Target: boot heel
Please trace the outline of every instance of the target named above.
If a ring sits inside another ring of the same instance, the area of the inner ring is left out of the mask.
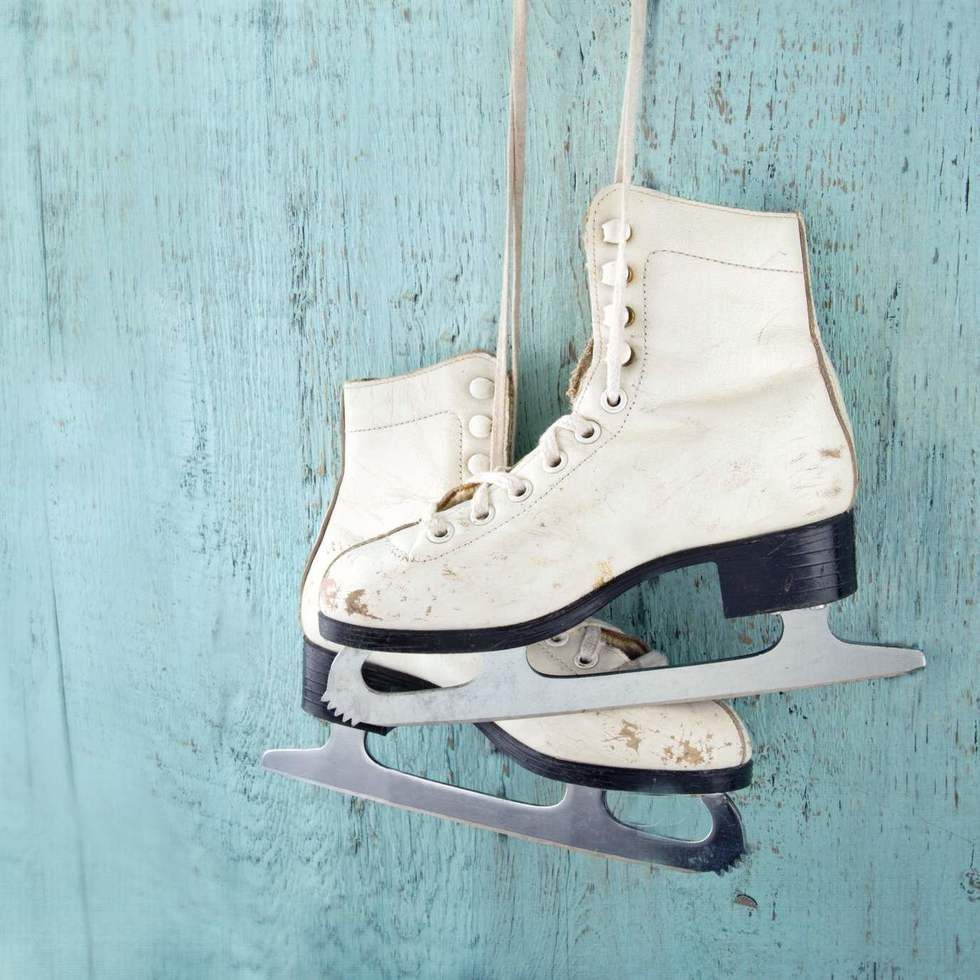
[[[807,526],[732,543],[716,557],[725,616],[729,618],[815,606],[835,601],[853,593],[857,586],[855,562],[853,513],[849,511],[836,517]]]
[[[336,655],[333,651],[321,648],[304,639],[303,646],[303,681],[302,708],[308,714],[322,721],[366,731],[377,734],[385,735],[392,730],[388,727],[365,724],[352,725],[325,704],[321,699],[326,688],[330,670]]]

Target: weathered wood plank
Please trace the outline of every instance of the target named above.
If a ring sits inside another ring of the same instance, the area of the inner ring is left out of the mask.
[[[980,879],[977,869],[976,220],[968,199],[977,109],[978,20],[971,2],[661,4],[652,11],[638,176],[668,192],[750,208],[802,209],[808,221],[818,305],[854,421],[863,470],[859,540],[863,587],[837,614],[841,634],[922,644],[931,664],[919,678],[740,702],[757,744],[757,783],[739,798],[755,850],[735,873],[707,880],[587,859],[332,796],[259,773],[262,747],[316,742],[320,730],[298,711],[296,585],[308,542],[337,474],[336,392],[342,379],[400,372],[493,340],[501,232],[508,5],[368,2],[26,2],[0,11],[0,299],[0,459],[0,614],[4,623],[0,677],[0,973],[11,976],[319,975],[494,977],[567,975],[966,976],[976,971]],[[589,328],[577,232],[589,197],[610,175],[625,44],[626,0],[532,3],[530,145],[521,426],[525,446],[559,410],[569,367]],[[616,603],[616,616],[680,657],[737,649],[736,632],[720,618],[713,571],[676,575]],[[554,799],[555,789],[495,757],[473,731],[396,732],[379,750],[406,768],[529,799]],[[686,801],[626,801],[629,812],[680,834],[696,809]]]

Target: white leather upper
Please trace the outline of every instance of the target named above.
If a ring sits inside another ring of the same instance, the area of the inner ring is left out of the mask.
[[[315,643],[322,644],[318,625],[319,591],[325,569],[334,556],[353,545],[382,534],[396,526],[417,521],[427,505],[449,488],[471,477],[469,464],[480,456],[489,461],[490,433],[480,436],[473,434],[473,419],[489,418],[494,390],[495,357],[483,352],[470,352],[408,374],[385,379],[350,381],[343,386],[343,471],[307,567],[302,587],[301,616],[304,635]]]
[[[559,442],[568,459],[562,470],[549,473],[537,449],[511,470],[532,484],[531,496],[516,502],[498,487],[491,490],[494,520],[473,525],[467,503],[440,513],[453,527],[449,539],[433,543],[412,526],[346,551],[329,565],[321,598],[323,611],[332,619],[376,628],[457,629],[513,625],[555,611],[640,563],[680,550],[795,527],[840,514],[851,507],[856,476],[845,413],[820,344],[807,290],[801,220],[794,214],[765,214],[698,204],[632,186],[628,193],[629,239],[624,250],[632,275],[624,299],[635,315],[625,333],[633,354],[621,376],[627,402],[618,413],[603,407],[605,342],[604,309],[611,301],[612,287],[602,283],[602,267],[615,258],[616,246],[605,241],[601,226],[616,219],[617,188],[601,191],[590,208],[585,230],[593,324],[593,357],[579,387],[574,409],[601,425],[602,437],[588,446],[561,432]],[[359,595],[354,612],[345,606],[352,591]]]

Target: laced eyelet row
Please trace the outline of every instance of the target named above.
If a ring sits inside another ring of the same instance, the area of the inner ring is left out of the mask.
[[[455,532],[455,526],[450,520],[445,523],[436,527],[427,527],[425,531],[426,540],[434,544],[446,544]],[[496,518],[496,510],[491,503],[487,503],[484,511],[478,514],[470,512],[470,524],[477,526],[487,525]],[[533,486],[529,480],[523,478],[519,490],[508,491],[508,498],[514,502],[520,502],[528,499],[533,492]]]
[[[475,414],[468,419],[467,428],[470,434],[481,442],[489,440],[492,434],[493,420],[491,416],[484,414]],[[495,387],[492,379],[478,376],[471,380],[468,386],[468,393],[475,401],[487,401],[493,399]],[[466,466],[469,473],[475,476],[491,468],[490,456],[483,452],[475,452],[466,460]]]
[[[622,384],[623,369],[634,361],[634,348],[626,339],[626,332],[636,321],[636,311],[626,302],[629,284],[634,281],[634,270],[630,263],[626,244],[633,237],[633,230],[626,218],[626,193],[629,181],[622,182],[619,217],[602,224],[602,236],[605,243],[617,246],[615,260],[602,263],[600,283],[612,291],[611,303],[602,307],[601,325],[607,331],[601,339],[605,342],[606,386],[599,399],[602,408],[606,413],[615,414],[623,412],[628,399]]]
[[[595,443],[601,438],[602,430],[598,422],[590,420],[585,420],[589,427],[584,433],[577,431],[572,432],[577,443],[584,445],[589,445]],[[569,461],[568,454],[559,449],[557,458],[550,458],[545,454],[542,459],[542,467],[546,472],[555,473],[564,470]]]

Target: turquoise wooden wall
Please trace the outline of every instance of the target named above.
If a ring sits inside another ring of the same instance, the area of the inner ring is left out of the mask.
[[[922,645],[930,667],[910,679],[739,701],[756,741],[756,783],[739,796],[752,852],[726,877],[692,877],[570,854],[339,797],[262,773],[257,764],[263,747],[318,744],[321,728],[298,710],[297,583],[309,542],[337,476],[337,390],[342,379],[402,372],[492,341],[497,307],[509,5],[503,2],[11,0],[0,5],[0,645],[0,974],[5,977],[715,977],[975,977],[980,929],[976,560],[977,312],[975,203],[969,199],[977,108],[978,13],[972,1],[666,3],[652,9],[637,179],[675,194],[747,208],[802,209],[809,224],[817,305],[853,418],[863,474],[859,516],[861,589],[833,614],[842,636]],[[559,410],[570,365],[588,330],[578,228],[590,195],[610,177],[625,47],[626,0],[532,0],[526,306],[520,423],[525,446]],[[679,658],[731,653],[766,626],[722,621],[713,569],[699,569],[624,597],[614,613]],[[471,729],[396,732],[378,750],[403,767],[523,799],[556,799],[557,788],[501,761]],[[628,800],[624,812],[678,834],[699,818],[693,802]]]

